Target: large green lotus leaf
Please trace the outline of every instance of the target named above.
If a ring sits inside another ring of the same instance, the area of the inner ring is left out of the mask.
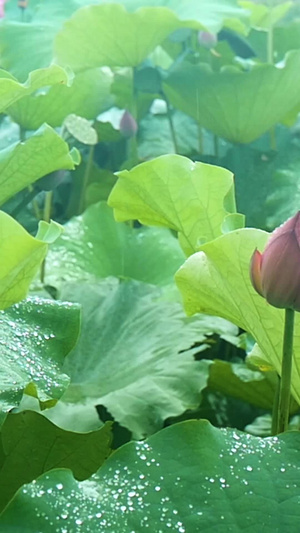
[[[255,249],[263,250],[268,237],[267,233],[259,230],[251,229],[243,229],[232,232],[204,245],[199,252],[190,257],[179,270],[176,275],[177,284],[183,296],[185,309],[189,315],[199,312],[220,316],[229,320],[250,333],[256,340],[265,360],[280,376],[281,372],[282,344],[284,321],[284,310],[277,309],[268,304],[265,299],[258,295],[251,284],[249,274],[250,259]],[[300,321],[297,315],[295,328],[294,347],[294,360],[292,380],[292,388],[295,399],[299,404],[300,398]]]
[[[75,9],[83,5],[89,3],[101,2],[103,0],[65,0],[63,3],[58,0],[53,0],[50,2],[46,2],[39,0],[30,0],[27,4],[25,9],[23,11],[13,0],[8,0],[5,7],[5,19],[3,22],[5,23],[9,20],[23,21],[27,23],[37,20],[41,21],[50,18],[56,22],[59,20],[63,20],[69,17]]]
[[[55,468],[67,468],[71,469],[76,479],[81,480],[86,479],[96,472],[110,453],[111,431],[111,422],[94,432],[84,433],[69,432],[59,428],[40,414],[33,411],[24,411],[16,414],[9,414],[3,423],[0,434],[0,511],[4,508],[18,489],[25,483],[30,482],[42,474]]]
[[[178,232],[180,241],[186,254],[194,253],[200,243],[214,239],[222,233],[222,225],[226,217],[235,210],[233,175],[226,169],[198,162],[195,163],[184,157],[176,155],[166,155],[139,165],[129,171],[125,170],[118,173],[119,178],[110,195],[108,202],[113,209],[117,221],[136,219],[147,225],[166,226]]]
[[[236,334],[231,325],[223,321],[208,323],[205,316],[202,324],[201,317],[187,320],[180,304],[164,300],[162,291],[154,286],[134,281],[121,282],[111,277],[97,284],[66,284],[59,296],[63,299],[81,303],[83,312],[82,321],[82,332],[77,345],[65,362],[64,370],[71,378],[71,384],[62,399],[65,403],[73,404],[80,403],[86,406],[87,412],[94,409],[94,405],[104,405],[118,422],[129,429],[138,437],[150,434],[160,428],[166,418],[180,414],[187,409],[194,408],[199,404],[201,390],[206,386],[210,361],[195,362],[193,353],[203,350],[206,345],[206,335],[215,332]],[[195,343],[199,343],[198,347],[190,349]]]
[[[300,194],[299,183],[299,156],[298,158],[300,143],[294,140],[292,143],[286,145],[286,153],[282,150],[278,155],[274,163],[273,176],[273,187],[269,191],[266,201],[266,210],[268,226],[272,228],[276,227],[295,214],[299,209],[299,198]]]
[[[186,21],[188,20],[197,21],[207,29],[214,33],[218,32],[224,24],[238,31],[245,31],[244,25],[242,21],[249,13],[239,7],[236,0],[201,0],[201,9],[199,9],[199,0],[121,0],[117,3],[123,4],[128,11],[132,12],[143,6],[164,7],[168,8],[174,12],[180,20]],[[106,0],[105,3],[116,3],[116,0]]]
[[[0,211],[0,254],[2,259],[0,263],[0,309],[4,309],[21,300],[26,296],[29,286],[45,256],[48,248],[48,243],[56,239],[60,233],[60,226],[53,222],[49,225],[45,222],[40,222],[40,229],[36,238],[32,236],[14,219],[4,212]]]
[[[134,13],[128,13],[121,4],[105,4],[89,6],[80,9],[66,22],[63,28],[56,37],[54,46],[56,55],[56,59],[59,64],[68,65],[75,71],[102,66],[137,66],[173,31],[185,26],[185,23],[180,21],[171,10],[163,7],[143,7]],[[191,21],[189,25],[199,27],[199,23]]]
[[[298,49],[300,46],[299,42],[300,28],[300,22],[298,16],[296,20],[292,20],[289,24],[285,24],[274,29],[274,48],[276,52],[279,59],[283,58],[285,54],[290,50]]]
[[[108,103],[109,99],[112,77],[111,73],[98,69],[92,69],[76,75],[71,86],[59,85],[50,88],[49,92],[35,94],[24,98],[9,108],[6,112],[25,130],[33,130],[37,129],[45,122],[53,127],[61,126],[65,118],[70,114],[75,114],[88,119],[93,119],[102,111],[104,106]]]
[[[235,181],[236,202],[241,212],[245,214],[247,227],[257,227],[263,229],[274,229],[267,225],[268,215],[276,213],[268,205],[268,197],[274,192],[282,194],[282,203],[281,208],[287,205],[283,200],[287,192],[288,186],[286,182],[282,181],[279,188],[275,178],[279,167],[287,168],[286,159],[289,159],[292,153],[296,154],[300,148],[294,148],[290,142],[282,142],[277,138],[278,152],[270,151],[270,136],[266,134],[265,145],[261,149],[257,149],[252,145],[234,145],[227,153],[225,157],[221,162],[222,166],[229,169],[233,172]],[[281,154],[285,154],[285,161],[280,162]]]
[[[279,67],[269,64],[257,65],[249,72],[244,72],[233,67],[224,68],[221,72],[213,73],[209,67],[205,65],[182,64],[171,72],[164,84],[164,89],[172,105],[192,116],[203,126],[218,135],[232,142],[243,143],[250,143],[286,116],[300,101],[298,86],[300,82],[300,51],[292,51],[286,58],[285,65]]]
[[[25,21],[20,23],[20,18],[21,10],[16,7],[19,15],[15,20],[4,19],[1,23],[0,51],[1,55],[1,66],[15,75],[18,79],[25,80],[28,75],[32,70],[48,66],[51,62],[53,57],[53,41],[56,34],[62,26],[64,21],[78,8],[78,2],[75,0],[51,0],[51,2],[40,1],[34,5],[34,1],[30,0],[30,3],[25,13]],[[7,9],[16,2],[10,0],[7,5]]]
[[[71,151],[70,153],[68,145],[49,125],[44,125],[32,136],[25,141],[14,144],[5,149],[0,151],[0,205],[17,193],[40,178],[56,170],[65,169],[74,169],[77,162]]]
[[[244,401],[261,408],[265,409],[272,410],[278,383],[278,378],[276,372],[272,371],[261,372],[261,371],[248,368],[245,363],[232,363],[215,359],[210,367],[210,374],[208,384],[209,387],[222,393]],[[291,405],[291,411],[295,412],[300,408],[292,398]]]
[[[54,470],[20,489],[0,518],[1,533],[20,531],[27,533],[42,531],[46,533],[59,532],[121,533],[143,532],[212,533],[269,532],[276,533],[288,531],[294,533],[299,529],[300,509],[299,505],[300,437],[299,432],[287,433],[278,437],[258,438],[230,429],[216,429],[206,421],[189,421],[166,428],[144,442],[127,444],[112,454],[98,472],[88,480],[80,483],[74,480],[69,470]]]
[[[62,373],[62,367],[64,358],[73,347],[77,339],[79,331],[79,307],[68,303],[59,303],[54,301],[31,298],[8,309],[0,312],[1,334],[1,369],[0,402],[1,412],[5,413],[13,407],[18,406],[25,388],[30,394],[39,398],[42,402],[59,398],[67,386],[69,381],[68,376]],[[17,243],[14,248],[19,248]]]
[[[65,70],[55,64],[47,68],[41,68],[30,73],[27,79],[24,83],[20,83],[10,74],[4,70],[0,70],[0,112],[3,112],[8,107],[19,100],[23,97],[29,95],[42,87],[60,84],[66,84],[69,82],[69,78]]]
[[[160,5],[163,5],[175,11],[175,12],[180,19],[187,20],[185,19],[196,20],[203,25],[210,31],[214,33],[218,32],[224,24],[238,31],[244,31],[244,26],[242,19],[246,16],[247,12],[241,8],[236,0],[201,0],[201,10],[199,4],[198,0],[158,0]]]
[[[291,50],[297,50],[300,46],[300,21],[298,17],[296,19],[292,19],[289,23],[285,22],[282,26],[273,27],[273,42],[274,56],[277,62],[283,60],[285,54]],[[268,47],[267,42],[268,36],[268,32],[265,32],[253,29],[249,34],[247,38],[248,42],[254,50],[258,58],[263,61],[267,61],[267,55]]]
[[[258,227],[263,229],[272,230],[297,212],[299,208],[300,195],[299,182],[299,154],[300,144],[298,139],[285,128],[280,127],[276,129],[276,137],[277,151],[270,151],[270,136],[267,135],[251,146],[243,145],[236,145],[229,150],[221,162],[222,166],[231,170],[234,174],[235,182],[236,200],[240,210],[245,214],[248,227]]]
[[[65,231],[59,240],[52,246],[47,259],[47,282],[55,286],[60,285],[67,280],[77,280],[90,279],[91,275],[97,278],[104,278],[110,276],[135,279],[149,283],[161,285],[172,283],[174,274],[184,260],[184,256],[176,238],[167,230],[162,228],[133,228],[123,223],[115,223],[112,210],[104,201],[88,208],[83,215],[72,219],[65,225]]]
[[[251,1],[247,0],[240,0],[239,5],[245,9],[250,12],[250,22],[251,26],[259,29],[268,31],[269,29],[272,31],[274,26],[282,19],[283,19],[294,3],[290,1],[285,2],[281,2],[279,5],[271,6],[264,5],[255,3]]]

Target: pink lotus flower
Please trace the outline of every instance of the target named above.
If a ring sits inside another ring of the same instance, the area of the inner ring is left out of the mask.
[[[0,18],[4,18],[5,17],[5,13],[4,6],[7,0],[0,0]]]
[[[198,34],[198,40],[199,44],[208,49],[214,48],[216,45],[218,41],[216,35],[206,31],[199,31]]]
[[[137,132],[138,128],[136,120],[134,118],[129,111],[126,110],[123,115],[120,122],[120,131],[122,135],[126,138],[129,138],[134,136]]]
[[[256,291],[268,301],[272,305],[278,308],[289,308],[300,312],[300,210],[296,215],[291,218],[273,232],[262,255],[256,248],[252,256],[250,270],[250,276],[252,284]]]

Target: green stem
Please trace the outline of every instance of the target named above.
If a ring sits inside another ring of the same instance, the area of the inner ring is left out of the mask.
[[[45,196],[45,200],[43,216],[43,220],[49,223],[51,218],[51,211],[52,205],[53,191],[48,191]]]
[[[171,107],[170,106],[168,98],[164,94],[165,103],[166,101],[167,113],[167,117],[169,124],[170,130],[175,152],[177,154],[179,153],[179,149],[177,140],[176,133],[173,120]]]
[[[214,154],[217,159],[219,158],[219,141],[218,136],[214,134],[213,138],[214,140]]]
[[[27,193],[19,204],[11,211],[10,216],[14,217],[15,218],[34,198],[37,194],[39,192],[35,189],[31,189],[30,191],[28,187],[28,192]]]
[[[198,124],[198,147],[199,155],[202,155],[204,150],[204,143],[203,134],[203,130],[199,123]]]
[[[38,194],[38,191],[34,189],[35,188],[31,185],[29,185],[28,188],[29,192],[31,192],[34,190],[35,190],[35,194],[32,200],[32,208],[35,216],[38,222],[41,218],[41,215],[39,207],[38,202],[35,196]]]
[[[28,190],[31,196],[29,196],[29,200],[27,200],[28,196],[26,196],[24,200],[25,204],[21,203],[21,205],[20,203],[21,209],[26,206],[29,201],[32,201],[32,205],[33,207],[34,213],[38,221],[40,218],[39,213],[39,209],[37,201],[35,197],[38,191],[35,190],[35,193],[31,195],[31,194],[33,190],[34,189],[32,185],[28,185]],[[19,132],[20,142],[25,142],[26,140],[26,129],[25,129],[21,126],[19,126]],[[19,206],[17,206],[17,210],[19,211]]]
[[[93,163],[94,151],[95,146],[91,144],[89,151],[87,162],[83,178],[82,183],[79,202],[78,214],[80,214],[83,212],[85,204],[85,199],[86,189],[88,184],[91,171]]]
[[[272,416],[272,420],[271,435],[275,435],[277,434],[278,426],[278,419],[279,411],[278,413],[279,403],[280,383],[280,378],[281,377],[277,376],[277,381],[276,388],[274,396],[273,405]]]
[[[289,416],[290,398],[292,367],[293,343],[294,319],[295,312],[291,309],[285,309],[285,319],[284,332],[283,347],[282,364],[280,386],[278,412],[278,433],[284,432],[288,427]]]
[[[131,160],[136,164],[139,162],[138,149],[137,136],[136,134],[128,139],[127,144],[127,158]],[[137,94],[137,90],[135,87],[135,80],[136,74],[135,76],[136,67],[133,67],[132,72],[133,87],[132,92],[132,100],[130,110],[132,116],[135,120],[138,125],[138,115]]]
[[[269,3],[269,26],[267,34],[267,62],[272,65],[273,65],[274,59],[274,35],[272,19],[272,11],[273,3],[271,0]],[[277,147],[276,144],[275,126],[270,129],[270,146],[272,150],[276,150]]]
[[[53,195],[53,191],[48,191],[47,193],[46,191],[45,199],[43,215],[43,220],[49,223],[51,218],[51,212]],[[40,275],[40,279],[42,283],[44,283],[45,275],[45,258],[41,265]]]
[[[267,61],[269,64],[273,64],[274,58],[274,39],[273,26],[274,25],[270,24],[267,34]],[[271,14],[270,12],[270,16],[271,18]]]
[[[19,133],[20,141],[23,142],[26,140],[26,130],[21,126],[19,126]]]
[[[138,161],[139,160],[138,155],[137,142],[137,138],[135,134],[134,136],[130,137],[127,142],[127,158],[132,161],[133,161],[135,165]]]

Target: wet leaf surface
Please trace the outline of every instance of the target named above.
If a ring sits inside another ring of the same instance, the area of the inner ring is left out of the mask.
[[[31,481],[43,473],[59,467],[71,469],[76,479],[83,480],[89,477],[99,468],[110,453],[111,431],[111,423],[108,423],[97,431],[88,433],[77,433],[65,431],[57,427],[42,415],[32,411],[25,411],[15,414],[9,414],[2,426],[0,436],[0,473],[1,479],[5,479],[5,485],[0,484],[0,510],[4,508],[17,490],[22,485]]]
[[[75,305],[34,298],[30,298],[24,302],[17,304],[3,312],[0,312],[1,334],[0,349],[1,376],[0,395],[0,403],[3,417],[8,410],[19,405],[24,389],[44,402],[59,398],[69,383],[69,377],[61,371],[64,359],[75,343],[79,332],[79,308]]]
[[[249,531],[256,533],[263,531],[277,533],[284,531],[297,533],[300,515],[299,498],[299,474],[300,436],[298,432],[291,432],[278,437],[262,439],[229,429],[223,430],[213,428],[207,421],[189,421],[166,429],[144,442],[127,444],[114,453],[90,480],[80,483],[76,482],[69,471],[56,470],[39,478],[36,482],[26,486],[19,491],[0,519],[1,532],[11,533],[21,527],[24,533],[42,531],[46,533],[108,532],[137,533],[144,531],[187,533],[209,532],[236,533]]]

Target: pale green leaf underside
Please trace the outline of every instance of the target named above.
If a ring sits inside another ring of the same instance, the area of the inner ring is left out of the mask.
[[[245,362],[241,363],[230,363],[226,361],[215,359],[210,367],[210,375],[208,385],[213,389],[224,394],[237,398],[263,409],[272,410],[278,380],[276,372],[272,371],[261,371],[248,368]],[[291,410],[294,412],[298,410],[298,405],[292,400]]]
[[[276,24],[285,16],[292,6],[294,4],[290,1],[284,2],[276,6],[272,7],[272,4],[269,5],[257,4],[251,1],[245,0],[241,0],[239,3],[243,8],[250,12],[250,22],[251,26],[258,29],[267,31],[272,28]]]
[[[65,169],[74,169],[75,164],[67,143],[49,126],[44,125],[28,139],[26,141],[14,144],[5,149],[0,152],[0,205],[20,191],[40,178],[56,170]]]
[[[38,239],[32,236],[14,219],[4,212],[0,211],[0,255],[2,259],[0,263],[0,309],[4,309],[21,300],[26,296],[29,286],[37,271],[47,252],[48,246],[47,242],[58,237],[60,233],[60,226],[55,223],[48,224],[44,221],[42,231],[38,231]]]
[[[201,323],[201,318],[187,320],[180,304],[164,301],[161,290],[150,285],[134,281],[120,282],[113,278],[95,284],[82,283],[66,285],[61,294],[63,300],[80,302],[83,310],[81,335],[75,348],[65,362],[64,370],[71,378],[71,383],[62,400],[66,403],[81,403],[91,410],[96,404],[104,405],[119,423],[127,427],[138,437],[151,434],[161,427],[165,418],[179,414],[190,408],[196,408],[200,400],[200,391],[206,386],[209,362],[195,362],[191,348],[195,342],[205,343],[205,333],[211,333],[211,324]],[[221,322],[214,327],[227,329],[232,327]]]
[[[65,23],[63,28],[56,37],[54,46],[57,62],[61,64],[70,66],[74,71],[101,66],[137,66],[172,32],[188,24],[179,20],[171,10],[163,7],[143,7],[134,13],[128,13],[122,5],[116,3],[82,7]],[[201,27],[196,21],[192,21],[188,26]]]
[[[76,532],[83,528],[92,533],[114,533],[151,532],[234,533],[246,532],[257,533],[264,531],[280,533],[285,531],[298,532],[300,509],[298,504],[299,484],[300,437],[298,431],[281,436],[262,439],[229,429],[223,430],[213,428],[207,421],[190,421],[167,428],[144,442],[136,443],[132,442],[118,449],[106,462],[94,476],[82,483],[76,482],[68,470],[56,470],[40,477],[36,482],[26,486],[19,491],[0,519],[2,531],[9,532],[11,528],[27,533],[40,530],[45,533],[69,531]]]
[[[55,286],[61,286],[67,281],[80,281],[84,279],[99,278],[114,276],[124,279],[134,279],[159,285],[172,284],[174,278],[174,274],[183,262],[185,257],[176,238],[165,228],[134,228],[122,223],[117,223],[114,219],[112,209],[104,202],[88,207],[82,216],[72,218],[64,227],[64,232],[61,237],[50,249],[47,259],[47,282]]]
[[[206,29],[214,33],[218,32],[222,28],[224,24],[229,26],[237,31],[244,31],[244,25],[242,21],[243,17],[247,18],[248,12],[238,6],[236,0],[205,0],[201,0],[201,9],[199,9],[199,0],[121,0],[117,3],[124,5],[129,12],[133,12],[142,7],[163,7],[172,10],[181,21],[196,21]],[[106,0],[106,3],[116,3],[116,0]]]
[[[53,127],[61,126],[66,116],[73,113],[88,119],[94,119],[101,111],[104,105],[108,102],[112,77],[111,73],[103,72],[99,69],[92,69],[76,75],[71,86],[61,85],[56,85],[43,93],[27,96],[8,108],[7,112],[21,127],[27,130],[33,130],[37,129],[45,122]]]
[[[32,71],[25,83],[19,83],[15,78],[5,71],[0,71],[0,112],[2,112],[8,107],[23,97],[29,95],[38,89],[45,86],[60,84],[69,84],[69,79],[65,70],[55,64],[49,67]]]
[[[222,225],[226,216],[235,212],[233,174],[226,169],[198,162],[195,163],[184,157],[176,155],[166,155],[139,165],[129,171],[125,170],[118,173],[118,181],[111,192],[108,202],[114,209],[115,218],[119,221],[137,219],[145,225],[164,226],[171,228],[179,233],[179,239],[185,252],[190,254],[197,250],[200,244],[213,239],[222,234]]]
[[[265,359],[280,375],[281,371],[281,357],[284,319],[284,310],[277,309],[269,305],[264,298],[258,295],[252,286],[249,275],[250,260],[255,248],[263,250],[269,235],[261,230],[251,229],[242,229],[223,236],[202,246],[201,251],[191,256],[178,271],[176,275],[176,282],[183,296],[185,309],[189,315],[199,312],[222,316],[250,333],[256,339]],[[296,320],[294,344],[294,360],[292,382],[293,395],[299,404],[300,397],[300,320],[297,314]]]
[[[286,58],[285,66],[280,68],[267,64],[257,66],[249,72],[243,72],[235,68],[229,67],[218,73],[213,73],[210,68],[206,66],[184,64],[173,70],[164,84],[165,91],[173,106],[185,112],[197,120],[199,124],[231,142],[248,143],[253,141],[286,116],[300,101],[300,96],[298,88],[300,81],[300,51],[292,51]]]

